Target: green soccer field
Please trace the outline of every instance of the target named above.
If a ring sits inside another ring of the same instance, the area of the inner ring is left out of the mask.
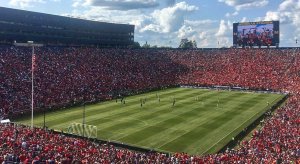
[[[98,132],[97,131],[98,138],[106,140],[122,142],[134,146],[148,148],[160,151],[169,152],[185,152],[191,154],[201,154],[214,153],[221,149],[227,143],[242,130],[261,115],[272,105],[284,97],[283,95],[275,94],[267,94],[243,92],[231,91],[220,91],[203,89],[181,88],[173,88],[127,97],[125,99],[125,104],[114,100],[86,106],[86,124],[97,126]],[[73,108],[46,113],[46,126],[52,129],[61,130],[65,131],[73,122],[82,123],[83,107],[75,107]],[[42,114],[34,116],[34,125],[42,127],[44,119]],[[31,116],[14,121],[29,125]],[[146,101],[141,105],[141,99]],[[173,107],[174,99],[175,103]]]

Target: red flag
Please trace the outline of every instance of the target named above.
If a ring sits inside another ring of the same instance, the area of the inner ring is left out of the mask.
[[[36,63],[36,58],[35,54],[33,54],[32,59],[32,71],[34,71]]]

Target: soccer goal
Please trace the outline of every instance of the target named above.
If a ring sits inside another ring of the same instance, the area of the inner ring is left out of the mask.
[[[85,124],[79,123],[72,123],[68,128],[67,132],[70,134],[86,137],[91,138],[97,138],[97,126]]]

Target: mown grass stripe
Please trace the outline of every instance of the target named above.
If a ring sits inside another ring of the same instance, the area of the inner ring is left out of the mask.
[[[121,104],[120,103],[100,104],[101,105],[100,107],[102,108],[97,107],[89,108],[91,107],[86,107],[86,119],[88,123],[90,119],[90,116],[94,117],[94,116],[98,115],[100,111],[101,111],[101,116],[106,116],[104,115],[110,116],[117,117],[119,118],[123,116],[129,115],[135,113],[135,108],[137,108],[131,105],[135,105],[132,103],[134,102],[130,103],[127,102],[126,106],[121,106]],[[67,116],[73,120],[67,123],[78,122],[82,122],[82,115],[83,105],[81,108],[77,108],[76,107],[77,111],[71,112],[69,116],[69,113],[68,116],[63,114],[55,117],[47,117],[47,125],[49,126],[56,125],[56,127],[62,127],[56,122],[61,122],[61,120],[65,120]],[[176,93],[184,92],[184,90],[174,89],[176,90],[172,91],[171,90],[164,95],[170,95]],[[123,109],[123,108],[127,110],[112,110],[115,109]],[[134,98],[137,99],[134,101],[138,102],[139,100],[138,98]],[[133,111],[129,111],[130,108]],[[101,109],[102,109],[104,110],[100,110]]]
[[[168,119],[166,119],[160,122],[155,124],[156,127],[167,127],[174,126],[174,123],[178,122],[180,124],[188,124],[188,121],[192,119],[190,118],[196,116],[194,115],[190,115],[190,113],[194,113],[193,112],[198,109],[196,108],[190,108],[193,110],[187,110],[181,113],[170,118],[169,116]],[[144,133],[145,129],[143,129],[137,133],[126,136],[130,139],[131,136],[139,135]],[[208,95],[212,97],[213,97],[219,94],[220,93],[215,92],[215,93]],[[212,104],[216,104],[216,100],[213,101],[207,104],[207,106],[208,106]],[[220,96],[220,99],[227,99],[227,94],[226,97],[224,97]],[[187,104],[185,107],[185,109],[189,107]],[[140,141],[135,139],[135,140],[133,141],[138,142]],[[147,136],[143,139],[150,137],[151,136]],[[238,96],[234,96],[232,97],[236,97]],[[164,133],[163,131],[160,133]],[[125,140],[124,143],[126,141],[126,137]],[[235,94],[233,93],[232,93],[233,95]],[[176,126],[178,125],[177,123]],[[124,139],[120,139],[123,140],[124,140]],[[191,103],[190,105],[192,105]],[[176,110],[175,108],[174,110]],[[204,111],[203,109],[202,111]]]
[[[199,123],[199,124],[191,129],[189,129],[189,132],[177,138],[177,139],[167,143],[161,146],[160,149],[169,149],[169,151],[172,147],[174,149],[173,145],[177,145],[178,144],[180,146],[176,146],[174,151],[181,149],[184,151],[188,146],[193,145],[193,143],[209,134],[224,122],[220,122],[221,119],[222,121],[225,117],[226,118],[223,114],[229,112],[223,109],[219,109],[215,112],[211,112],[209,118],[211,119],[209,119],[204,122]],[[231,96],[227,96],[224,98],[220,98],[220,102],[224,100],[228,100],[230,99],[232,101],[224,101],[225,104],[229,104],[230,102],[240,98],[240,94],[235,94]],[[213,103],[208,104],[208,106],[215,105],[218,101],[219,100],[215,100],[211,102]],[[191,138],[187,141],[184,141],[187,143],[181,145],[180,143],[187,139],[185,138]],[[210,124],[216,121],[216,125],[212,124]],[[198,137],[193,137],[193,136],[197,136]]]
[[[148,110],[148,115],[141,115],[141,112],[139,112],[135,115],[129,115],[129,116],[125,118],[129,120],[127,122],[132,122],[132,125],[135,125],[136,120],[132,120],[130,121],[130,118],[134,117],[137,120],[142,120],[144,121],[151,120],[156,117],[160,117],[160,118],[165,116],[169,117],[170,111],[171,103],[167,103],[163,105],[158,106],[160,107],[158,108],[162,108],[166,109],[162,111],[161,110],[151,109],[145,109],[143,108],[139,110]],[[126,127],[122,127],[118,125],[123,123],[121,121],[120,123],[112,125],[109,127],[103,129],[105,131],[109,131],[109,130],[113,131],[114,130],[118,130]],[[193,94],[195,94],[196,91],[193,91],[191,94],[191,91],[186,93],[181,93],[180,96],[181,97],[189,96]],[[136,127],[135,127],[129,127],[127,128],[136,129]],[[151,115],[151,117],[145,118],[145,116],[148,116]]]
[[[266,101],[272,102],[281,97],[280,95],[230,91],[220,91],[203,89],[183,88],[174,88],[146,93],[125,98],[126,104],[122,105],[114,100],[86,106],[86,123],[96,125],[98,129],[97,133],[99,138],[109,140],[115,140],[133,145],[171,152],[178,151],[183,151],[192,154],[200,154],[208,149],[208,152],[214,152],[227,142],[226,135],[245,120],[257,113],[264,112],[267,105]],[[67,128],[71,123],[75,122],[82,123],[82,106],[69,109],[46,113],[46,125],[51,128],[62,129]],[[34,124],[43,126],[43,115],[35,115]],[[140,108],[140,98],[147,98],[147,102]],[[30,123],[30,117],[24,119],[20,119],[21,122]],[[176,105],[172,107],[173,96],[176,98]],[[160,96],[161,102],[156,98],[156,94]],[[219,143],[214,146],[217,141]]]

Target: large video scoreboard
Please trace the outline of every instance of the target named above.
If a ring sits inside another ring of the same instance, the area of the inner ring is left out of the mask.
[[[233,45],[236,46],[265,46],[278,46],[279,44],[279,35],[280,37],[279,30],[279,21],[263,21],[261,22],[250,22],[234,23],[233,26]]]

